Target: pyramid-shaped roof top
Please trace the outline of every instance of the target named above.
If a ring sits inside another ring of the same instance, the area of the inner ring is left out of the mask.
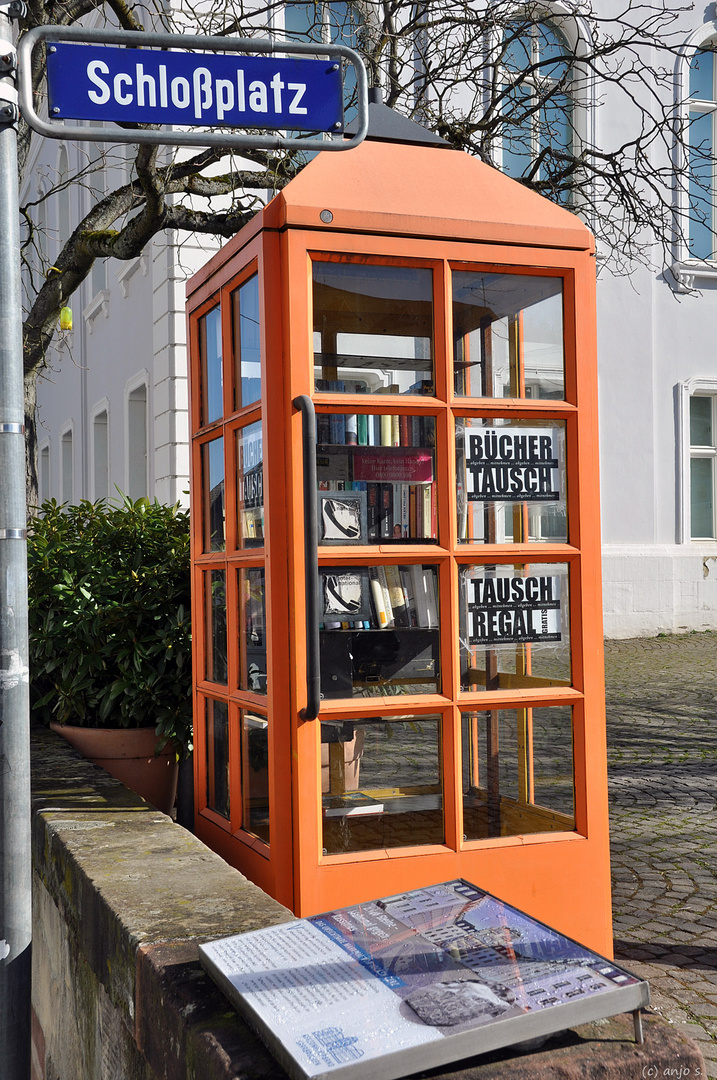
[[[433,146],[367,140],[350,152],[318,154],[267,206],[262,214],[264,227],[281,228],[288,226],[468,240],[588,250],[595,249],[592,234],[576,216],[466,153]],[[333,217],[325,224],[319,215],[327,209]]]
[[[594,237],[578,217],[466,153],[435,145],[388,142],[369,138],[351,151],[319,154],[192,278],[189,291],[197,288],[262,229],[294,228],[455,240],[594,252]]]

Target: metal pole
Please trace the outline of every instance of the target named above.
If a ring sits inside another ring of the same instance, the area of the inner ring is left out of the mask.
[[[22,316],[20,277],[17,151],[15,123],[14,85],[8,73],[0,79],[0,1077],[4,1080],[30,1080],[31,1014],[31,863],[26,523]],[[5,73],[12,72],[14,52],[7,2],[0,5],[0,62]]]

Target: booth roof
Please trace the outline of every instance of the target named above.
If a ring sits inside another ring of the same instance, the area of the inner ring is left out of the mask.
[[[337,153],[320,153],[187,283],[188,296],[204,286],[220,268],[262,230],[304,229],[355,234],[349,248],[355,250],[356,234],[469,241],[489,244],[595,252],[593,235],[578,217],[468,154],[438,145],[399,143],[367,139],[355,149]]]
[[[443,147],[367,140],[358,147],[347,152],[318,154],[264,209],[262,226],[272,228],[297,227],[411,236],[475,240],[486,242],[584,250],[595,250],[592,234],[576,216],[470,155]],[[319,214],[327,209],[333,217],[325,224]]]

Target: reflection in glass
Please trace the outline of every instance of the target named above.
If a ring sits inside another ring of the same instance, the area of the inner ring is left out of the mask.
[[[263,568],[239,570],[238,579],[238,591],[240,607],[240,627],[244,628],[240,635],[240,663],[239,688],[262,694],[267,694],[267,661],[265,627],[265,574]]]
[[[320,627],[321,693],[324,698],[366,697],[399,694],[440,693],[440,648],[437,567],[415,564],[362,567],[320,567]]]
[[[339,543],[352,544],[408,542],[419,543],[435,540],[437,533],[437,502],[435,476],[435,418],[428,416],[330,413],[317,412],[317,482],[320,494],[319,542],[323,544]]]
[[[714,83],[714,55],[712,51],[699,49],[695,51],[690,62],[689,96],[706,101],[714,100],[715,96]]]
[[[205,574],[205,595],[207,630],[206,653],[206,679],[213,682],[227,684],[227,628],[226,605],[226,585],[225,570],[207,570]]]
[[[243,807],[242,828],[258,837],[269,844],[269,797],[268,740],[268,722],[266,717],[243,710],[241,714],[242,746],[242,793]]]
[[[206,699],[206,714],[207,806],[229,820],[230,814],[229,771],[228,707],[225,702]]]
[[[201,426],[212,422],[223,416],[223,382],[220,308],[216,307],[199,319],[199,342],[201,369]]]
[[[204,552],[215,551],[223,551],[225,547],[225,488],[224,465],[224,441],[222,437],[201,445],[201,457],[204,535],[203,548]]]
[[[330,721],[321,723],[321,760],[324,852],[329,854],[444,843],[440,716],[430,715],[374,718],[356,721]]]
[[[537,542],[562,543],[568,540],[567,523],[565,430],[565,421],[523,421],[464,419],[456,418],[457,529],[459,542],[496,544]]]
[[[571,675],[568,570],[566,564],[533,562],[528,564],[481,566],[464,566],[459,568],[459,637],[462,690],[473,692],[504,689],[521,689],[569,684]]]
[[[454,365],[455,393],[460,396],[503,398],[564,399],[563,311],[562,278],[468,272],[453,272]]]
[[[262,547],[264,543],[263,441],[262,421],[259,421],[239,429],[237,433],[237,544],[238,548]]]
[[[572,712],[570,706],[462,712],[462,741],[464,836],[467,840],[574,829],[574,798]]]
[[[432,270],[412,267],[314,261],[313,268],[315,390],[325,392],[411,394],[434,394]]]
[[[232,310],[235,359],[234,409],[237,410],[261,399],[261,358],[259,294],[258,275],[255,275],[232,293]]]

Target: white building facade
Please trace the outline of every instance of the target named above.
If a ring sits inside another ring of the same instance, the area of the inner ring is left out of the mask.
[[[598,280],[598,323],[605,633],[614,638],[717,628],[717,246],[714,198],[694,195],[699,212],[688,244],[675,246],[672,266],[663,271],[635,265],[627,276],[614,276],[603,266]],[[75,329],[60,335],[38,389],[38,466],[41,497],[67,501],[116,497],[118,490],[134,498],[144,495],[169,503],[188,501],[187,371],[183,283],[217,248],[204,238],[181,238],[171,232],[155,239],[140,258],[126,264],[99,262],[72,302]],[[699,51],[717,39],[717,25],[700,8],[679,15],[683,50],[675,59],[675,101],[689,96],[701,145],[715,146],[717,79],[713,54]],[[51,254],[88,209],[102,179],[102,172],[48,200],[43,225]],[[88,149],[37,141],[24,199],[36,197],[87,160]],[[617,138],[630,124],[613,89],[595,87],[599,107],[586,110],[585,139]],[[676,153],[675,170],[686,168]],[[705,187],[715,190],[710,176]]]

